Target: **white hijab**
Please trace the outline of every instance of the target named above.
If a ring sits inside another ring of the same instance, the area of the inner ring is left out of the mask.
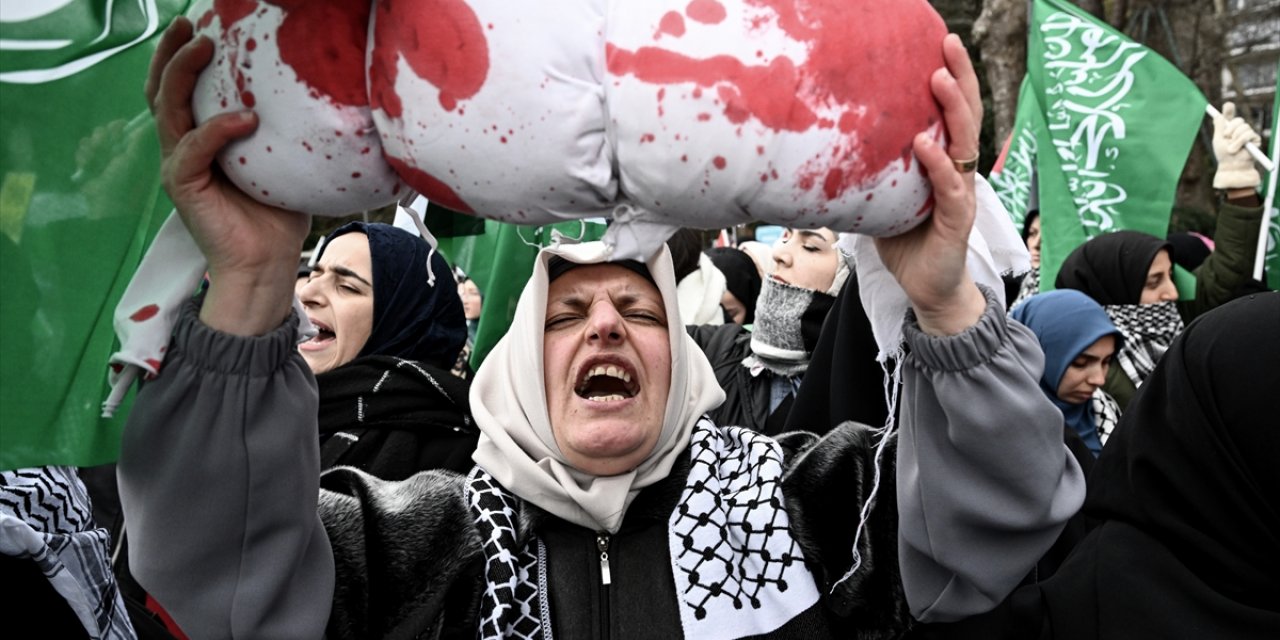
[[[617,533],[626,509],[640,490],[665,478],[688,443],[693,426],[704,413],[721,404],[725,397],[703,352],[687,334],[680,317],[672,262],[665,245],[645,263],[664,301],[668,322],[672,375],[661,434],[653,452],[636,468],[619,476],[599,477],[571,467],[557,446],[548,413],[543,372],[544,323],[548,288],[548,263],[553,255],[578,264],[609,263],[614,251],[602,242],[550,246],[538,254],[532,275],[519,300],[511,328],[489,354],[474,379],[470,395],[471,408],[481,433],[473,459],[508,491],[561,518],[591,529]]]

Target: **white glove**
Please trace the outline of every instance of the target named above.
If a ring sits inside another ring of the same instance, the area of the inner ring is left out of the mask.
[[[1230,189],[1257,188],[1261,183],[1261,178],[1252,158],[1245,148],[1246,143],[1261,144],[1261,138],[1241,117],[1237,117],[1235,103],[1225,102],[1222,109],[1222,115],[1214,118],[1213,149],[1218,165],[1213,184],[1214,189]]]

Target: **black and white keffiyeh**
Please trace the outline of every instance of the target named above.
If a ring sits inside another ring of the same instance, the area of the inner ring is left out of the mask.
[[[1038,267],[1034,267],[1025,274],[1020,284],[1019,290],[1014,300],[1009,305],[1010,310],[1018,304],[1040,292],[1040,271]]]
[[[1182,332],[1184,325],[1175,303],[1171,301],[1156,303],[1132,305],[1105,305],[1104,309],[1124,337],[1123,344],[1115,359],[1137,388],[1151,373],[1176,336]]]
[[[1091,400],[1091,408],[1100,442],[1104,447],[1118,424],[1121,413],[1118,403],[1106,392],[1100,388],[1095,390]]]
[[[819,594],[798,542],[793,538],[782,492],[783,454],[779,444],[767,437],[739,427],[718,428],[704,416],[694,428],[690,447],[691,465],[682,498],[669,519],[669,545],[684,638],[736,638],[772,632],[818,602]],[[550,638],[552,628],[546,584],[546,549],[536,535],[520,543],[515,523],[519,500],[478,466],[468,476],[466,498],[481,538],[485,560],[485,591],[481,602],[479,638]]]
[[[50,466],[0,472],[0,553],[13,557],[32,559],[56,591],[63,596],[91,639],[123,640],[136,637],[108,561],[108,532],[104,529],[94,527],[87,490],[72,467]]]
[[[530,640],[551,636],[543,630],[551,628],[545,581],[545,547],[535,536],[519,548],[515,523],[518,499],[503,488],[486,472],[477,465],[467,477],[466,500],[473,516],[483,544],[485,588],[481,603],[478,637],[482,639],[511,638]]]
[[[784,467],[781,448],[775,441],[750,430],[734,427],[717,427],[705,417],[695,427],[690,444],[691,464],[689,477],[678,508],[670,516],[669,541],[677,594],[682,598],[679,609],[685,638],[732,638],[758,635],[773,631],[817,602],[819,595],[811,573],[806,568],[802,551],[792,535],[781,487]]]

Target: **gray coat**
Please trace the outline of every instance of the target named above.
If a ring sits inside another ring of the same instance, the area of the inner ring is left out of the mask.
[[[452,630],[474,638],[467,605],[477,584],[467,517],[447,502],[457,499],[456,480],[430,471],[393,486],[368,482],[350,474],[325,480],[338,491],[321,499],[314,378],[293,347],[295,317],[267,336],[247,338],[218,333],[200,324],[194,304],[180,318],[162,376],[142,389],[126,429],[119,469],[122,500],[134,550],[132,572],[192,637],[320,638],[337,603],[330,629]],[[859,621],[868,631],[904,629],[912,620],[947,621],[990,610],[1014,588],[1050,545],[1084,498],[1084,477],[1062,442],[1062,416],[1037,387],[1044,359],[1031,332],[1007,319],[991,294],[980,323],[955,337],[927,337],[908,317],[896,470],[881,481],[894,484],[897,510],[879,509],[896,527],[896,536],[871,535],[867,554],[889,583],[900,581],[910,618],[887,596],[859,605],[858,596],[824,590],[824,605],[837,615],[884,614],[885,619]],[[809,501],[788,490],[786,508],[800,524],[796,538],[806,547],[806,564],[819,588],[830,584],[847,559],[842,556],[865,489],[859,474],[823,473],[819,481],[848,483],[810,493],[822,502],[817,514],[801,514]],[[438,503],[422,521],[440,536],[401,546],[377,536],[393,528],[352,526],[392,505],[402,512],[420,511],[426,501]],[[828,468],[867,468],[868,439],[856,437],[824,448],[797,435],[789,451],[844,452]],[[423,572],[433,576],[421,590],[358,582],[360,572],[376,580],[386,571],[410,581]],[[363,592],[368,613],[354,610],[352,592]],[[556,633],[571,633],[572,623],[552,618]],[[416,616],[408,627],[396,627],[393,616]],[[680,630],[663,626],[654,632],[677,636]],[[567,583],[551,575],[550,590]],[[335,589],[335,565],[345,574]]]

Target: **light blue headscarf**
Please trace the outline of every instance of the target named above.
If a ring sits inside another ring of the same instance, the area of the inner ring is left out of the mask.
[[[1090,402],[1070,404],[1058,398],[1057,390],[1064,374],[1071,363],[1077,356],[1099,339],[1108,335],[1115,335],[1117,353],[1122,345],[1123,338],[1118,328],[1112,323],[1104,309],[1086,294],[1075,290],[1063,289],[1032,296],[1014,308],[1011,317],[1035,332],[1045,355],[1045,369],[1040,381],[1040,388],[1062,412],[1067,425],[1077,433],[1096,457],[1102,448]]]

